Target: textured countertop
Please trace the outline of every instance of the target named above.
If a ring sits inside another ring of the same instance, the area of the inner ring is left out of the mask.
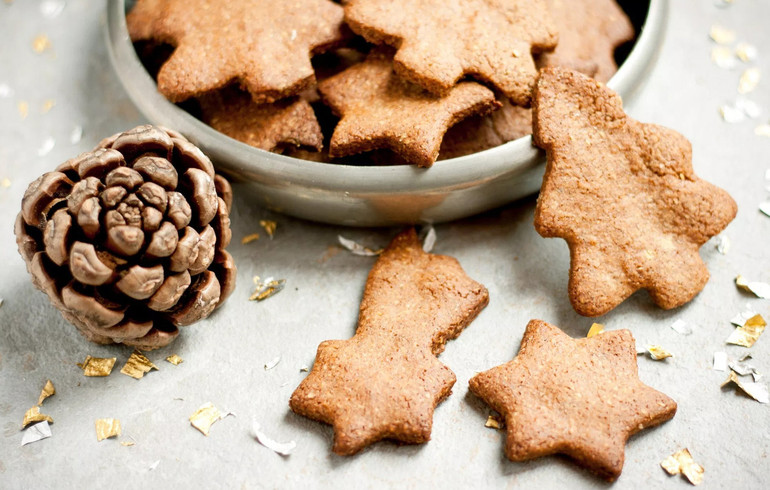
[[[562,457],[548,457],[527,463],[511,463],[502,456],[504,433],[483,427],[490,410],[467,390],[470,376],[513,358],[528,320],[535,317],[558,325],[574,337],[584,336],[593,321],[573,313],[566,295],[569,255],[564,241],[541,239],[532,226],[534,199],[527,199],[474,218],[437,226],[436,253],[456,256],[470,276],[488,286],[491,304],[439,358],[458,375],[452,395],[435,411],[432,441],[419,447],[380,442],[353,458],[331,454],[331,428],[290,413],[287,399],[305,374],[299,368],[311,364],[320,341],[352,337],[363,286],[374,259],[353,255],[336,247],[338,233],[373,247],[385,246],[397,229],[347,229],[304,222],[257,208],[236,185],[231,252],[239,268],[239,285],[226,305],[208,320],[184,329],[171,347],[147,354],[161,368],[136,381],[117,372],[132,351],[127,347],[90,345],[32,286],[11,232],[22,194],[30,181],[68,158],[94,146],[102,137],[144,123],[111,70],[102,33],[104,1],[70,0],[57,16],[43,16],[40,0],[0,1],[0,265],[0,488],[183,487],[303,488],[310,486],[343,488],[374,487],[607,487],[604,483]],[[764,173],[770,165],[770,138],[754,135],[754,128],[770,118],[770,82],[766,77],[748,97],[765,110],[761,118],[730,125],[721,119],[718,107],[735,101],[741,71],[753,65],[770,78],[770,1],[736,0],[727,8],[712,0],[673,0],[664,51],[632,113],[637,119],[674,128],[692,140],[696,174],[727,189],[739,204],[738,216],[725,232],[733,244],[726,255],[719,254],[712,239],[700,251],[712,274],[706,288],[691,303],[673,311],[660,311],[642,291],[599,320],[609,329],[630,328],[640,345],[661,344],[676,356],[661,363],[639,356],[640,379],[674,398],[680,407],[674,420],[633,437],[627,445],[625,469],[616,487],[688,487],[686,480],[664,474],[658,462],[684,446],[705,469],[704,488],[761,488],[770,480],[770,408],[720,385],[727,373],[711,370],[713,352],[724,351],[733,359],[750,350],[757,369],[770,373],[770,333],[750,349],[724,344],[733,329],[728,321],[748,305],[770,319],[770,301],[754,298],[734,287],[736,274],[770,283],[770,219],[757,209],[770,195]],[[709,31],[715,22],[736,31],[738,39],[759,47],[757,61],[726,70],[712,64]],[[42,411],[54,418],[52,438],[22,447],[20,425],[25,411],[34,405],[47,378],[53,380],[58,394],[46,401]],[[190,426],[187,417],[207,401],[236,414],[215,424],[207,438]],[[110,378],[86,378],[75,365],[88,355],[119,358]],[[248,302],[255,276],[286,278],[286,289],[262,303]],[[273,439],[298,443],[291,457],[282,457],[255,442],[250,431],[255,419]],[[120,418],[127,448],[114,439],[97,443],[93,421],[105,417]],[[279,223],[274,239],[269,239],[258,225],[262,218]],[[676,319],[685,321],[696,330],[686,337],[669,328]],[[176,352],[185,362],[177,367],[162,360]],[[244,246],[239,239],[257,231],[263,237]],[[280,362],[270,371],[263,366],[280,355]]]

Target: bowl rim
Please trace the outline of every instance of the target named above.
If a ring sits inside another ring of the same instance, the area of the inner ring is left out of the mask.
[[[412,165],[377,166],[330,163],[310,161],[271,152],[250,146],[215,130],[163,97],[157,90],[156,84],[141,62],[128,35],[125,16],[126,0],[108,0],[105,28],[110,59],[125,89],[138,108],[150,121],[174,128],[206,151],[220,170],[239,178],[356,195],[369,193],[422,194],[471,186],[528,170],[543,155],[532,143],[531,136],[526,136],[483,151],[456,158],[436,161],[432,167],[422,168]],[[650,0],[646,17],[632,49],[616,73],[606,85],[622,95],[631,92],[649,64],[650,52],[656,51],[660,43],[660,27],[648,30],[647,26],[659,26],[665,22],[666,0]]]

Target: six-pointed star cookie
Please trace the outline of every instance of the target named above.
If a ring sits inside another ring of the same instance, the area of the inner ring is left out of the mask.
[[[552,49],[556,46],[557,36],[543,0],[349,0],[345,5],[345,19],[350,28],[374,44],[388,44],[399,49],[394,60],[395,70],[399,75],[437,94],[446,94],[466,74],[488,82],[520,105],[528,105],[537,73],[531,53]]]
[[[126,18],[131,39],[135,41],[149,39],[174,45],[176,49],[158,73],[158,89],[173,103],[225,86],[235,79],[251,93],[256,102],[269,102],[298,93],[314,83],[314,74],[310,59],[311,54],[330,48],[343,40],[343,8],[329,0],[227,0],[139,0]]]
[[[425,253],[413,229],[397,236],[379,258],[369,274],[361,304],[357,331],[353,339],[328,341],[320,344],[313,370],[292,395],[289,405],[294,412],[332,425],[334,429],[333,452],[343,455],[352,454],[385,437],[407,443],[422,443],[430,439],[433,412],[437,404],[448,396],[455,381],[454,373],[435,358],[443,349],[447,340],[456,338],[488,303],[487,289],[468,277],[455,258]]]
[[[410,162],[425,167],[431,166],[437,158],[443,136],[449,127],[470,115],[486,113],[498,106],[492,91],[476,82],[462,82],[452,88],[446,96],[436,96],[398,77],[392,70],[392,59],[386,52],[378,51],[368,55],[367,60],[319,84],[319,91],[323,100],[341,117],[330,142],[330,156],[337,157],[388,147]]]
[[[634,28],[625,13],[614,0],[545,0],[559,35],[559,43],[554,51],[542,53],[538,61],[538,66],[559,66],[577,70],[601,82],[607,82],[617,70],[614,55],[615,48],[634,38]]]
[[[513,461],[522,461],[558,453],[568,455],[587,468],[612,481],[619,476],[623,467],[625,443],[630,436],[643,429],[667,421],[674,416],[677,406],[670,398],[642,383],[638,378],[635,342],[629,330],[604,332],[591,338],[573,339],[554,326],[539,320],[531,320],[527,326],[519,353],[512,361],[477,375],[470,379],[470,390],[503,416],[507,433],[505,447],[505,455]]]
[[[736,215],[737,205],[725,191],[698,178],[693,172],[691,145],[683,136],[668,128],[636,122],[624,113],[620,97],[605,86],[576,72],[559,68],[545,68],[535,90],[533,113],[534,142],[547,152],[547,165],[535,213],[535,228],[543,237],[562,237],[568,244],[571,255],[569,294],[573,307],[582,315],[597,316],[608,312],[638,289],[647,289],[655,303],[666,309],[677,307],[691,300],[706,284],[709,273],[699,254],[699,247],[723,229]]]
[[[269,151],[282,150],[281,146],[314,148],[319,151],[323,145],[323,136],[312,107],[307,101],[301,98],[283,100],[272,104],[256,104],[250,96],[234,87],[229,87],[222,90],[199,97],[203,121],[215,129],[235,139],[255,147]]]

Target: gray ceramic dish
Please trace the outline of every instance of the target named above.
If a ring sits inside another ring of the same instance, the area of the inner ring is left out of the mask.
[[[256,149],[219,133],[168,101],[156,89],[155,82],[143,67],[128,36],[125,22],[126,0],[108,0],[106,32],[112,63],[127,92],[142,113],[153,123],[172,128],[184,134],[207,153],[221,171],[249,183],[256,203],[273,210],[314,221],[353,226],[379,226],[423,222],[443,222],[470,216],[505,204],[539,191],[544,168],[544,155],[531,145],[531,137],[525,137],[480,153],[437,162],[432,168],[422,169],[410,166],[375,167],[340,165],[301,160]],[[639,12],[643,25],[632,50],[608,85],[622,95],[627,107],[654,63],[663,40],[667,15],[667,0],[650,0],[647,10]],[[626,2],[639,10],[641,1]]]

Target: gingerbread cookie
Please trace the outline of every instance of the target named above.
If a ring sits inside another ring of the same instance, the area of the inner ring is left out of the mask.
[[[399,154],[406,160],[419,166],[428,167],[434,163],[438,155],[442,139],[448,128],[468,116],[486,113],[498,106],[492,91],[476,82],[461,82],[450,90],[446,96],[436,96],[402,79],[393,73],[391,59],[388,53],[379,50],[370,54],[365,62],[354,66],[318,85],[323,100],[341,117],[330,142],[330,156],[334,158],[387,147]]]
[[[311,55],[332,47],[344,40],[342,7],[329,0],[264,0],[257,2],[249,0],[139,0],[126,18],[131,40],[137,41],[150,39],[174,45],[177,49],[160,70],[158,76],[158,88],[171,102],[179,102],[225,86],[235,79],[251,94],[256,102],[263,103],[294,95],[316,82],[310,60]]]
[[[554,52],[544,52],[539,57],[538,66],[559,66],[579,71],[601,82],[607,82],[618,69],[613,54],[617,47],[633,39],[635,33],[633,26],[623,10],[618,5],[615,0],[545,0],[559,35],[559,42]]]
[[[218,131],[249,145],[269,151],[279,151],[286,147],[298,147],[313,148],[320,152],[323,145],[323,136],[312,106],[302,98],[287,99],[271,104],[258,104],[246,93],[239,90],[234,86],[199,97],[203,121]]]
[[[470,378],[470,390],[504,417],[506,430],[505,454],[511,461],[522,461],[558,453],[568,455],[584,467],[610,480],[616,479],[622,471],[624,460],[624,447],[628,438],[642,429],[663,423],[675,416],[677,405],[672,399],[644,384],[638,378],[635,342],[629,330],[605,332],[590,338],[572,339],[556,327],[539,320],[531,320],[527,326],[518,355],[513,360]]]
[[[402,77],[440,95],[446,95],[464,75],[470,75],[491,84],[519,105],[528,105],[537,74],[532,54],[556,47],[557,35],[543,0],[510,0],[503,2],[488,0],[350,0],[345,3],[345,20],[351,29],[374,44],[388,44],[398,49],[394,61],[395,70]]]
[[[736,215],[737,205],[725,191],[698,178],[693,172],[690,143],[679,133],[656,125],[639,123],[624,114],[620,97],[602,84],[576,72],[560,68],[546,68],[542,72],[534,94],[534,142],[547,152],[547,166],[535,213],[535,228],[544,237],[559,237],[567,240],[571,255],[569,294],[573,307],[582,315],[597,316],[608,312],[641,287],[647,289],[655,303],[667,310],[690,301],[706,284],[709,273],[699,254],[699,247],[723,229]]]
[[[327,341],[320,344],[312,371],[292,395],[289,405],[294,412],[332,425],[334,429],[334,452],[341,455],[350,455],[379,440],[387,438],[407,443],[423,443],[430,439],[433,411],[438,403],[448,396],[455,381],[455,375],[434,357],[443,351],[446,341],[456,338],[488,303],[487,289],[468,277],[454,258],[426,253],[412,228],[398,235],[381,255],[370,272],[361,304],[357,331],[352,339]]]

